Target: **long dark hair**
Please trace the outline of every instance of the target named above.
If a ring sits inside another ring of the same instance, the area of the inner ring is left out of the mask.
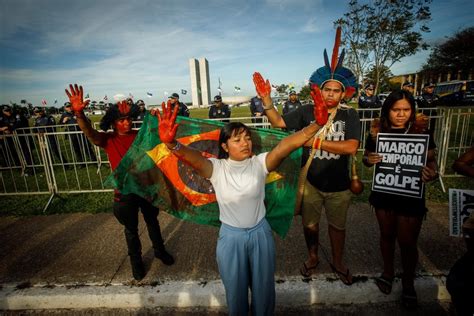
[[[391,127],[391,123],[389,118],[389,114],[390,110],[397,101],[404,99],[408,101],[410,105],[411,109],[411,114],[406,127],[410,125],[415,121],[416,113],[416,104],[415,100],[413,96],[410,92],[403,90],[396,90],[390,93],[384,102],[381,109],[380,121],[381,125],[381,131],[385,132],[389,131]]]
[[[229,156],[228,152],[227,152],[222,148],[222,144],[226,144],[227,142],[232,136],[241,134],[242,133],[246,134],[250,136],[251,136],[251,132],[249,128],[245,124],[238,122],[230,122],[232,123],[228,123],[221,128],[220,133],[218,145],[219,147],[218,158],[221,159],[227,159]]]

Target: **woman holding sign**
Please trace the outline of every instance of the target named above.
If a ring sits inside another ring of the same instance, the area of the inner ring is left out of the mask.
[[[395,243],[398,241],[400,249],[403,272],[402,277],[402,304],[408,308],[417,308],[417,297],[414,285],[415,268],[418,260],[417,241],[421,229],[422,221],[427,211],[424,194],[419,198],[383,192],[372,191],[369,198],[370,204],[374,207],[380,230],[380,246],[384,264],[384,270],[380,277],[376,278],[376,284],[383,294],[390,294],[395,273],[394,264]],[[409,92],[399,90],[391,93],[387,98],[382,106],[380,119],[375,119],[372,123],[370,134],[367,139],[363,161],[366,166],[370,167],[382,161],[382,155],[376,153],[376,141],[378,133],[409,134],[428,134],[428,118],[423,115],[416,115],[415,100]],[[421,180],[426,183],[438,177],[435,155],[435,144],[430,136],[426,163],[423,167],[421,174]]]

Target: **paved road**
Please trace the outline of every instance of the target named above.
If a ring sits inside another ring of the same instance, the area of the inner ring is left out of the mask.
[[[0,217],[0,309],[21,309],[21,300],[36,295],[34,290],[50,291],[50,308],[63,308],[57,298],[58,289],[87,288],[101,292],[113,288],[127,287],[134,296],[138,290],[170,290],[178,284],[189,284],[206,289],[215,286],[216,294],[207,294],[209,304],[203,307],[222,306],[224,302],[215,259],[215,248],[218,229],[181,221],[162,211],[159,216],[167,248],[175,256],[176,264],[169,267],[153,258],[153,251],[142,220],[140,224],[140,229],[147,275],[141,282],[132,281],[125,243],[121,227],[110,213],[93,215],[87,214],[78,214],[39,216],[20,218]],[[354,203],[349,211],[345,260],[359,282],[350,287],[345,286],[335,278],[321,250],[322,263],[312,281],[304,280],[299,276],[299,268],[305,259],[306,253],[300,217],[295,218],[289,233],[285,240],[276,237],[277,255],[277,304],[290,308],[296,304],[352,304],[384,303],[398,300],[396,286],[392,295],[384,296],[374,287],[372,278],[380,273],[382,264],[378,247],[378,229],[374,215],[367,203]],[[466,250],[461,239],[448,236],[448,204],[429,204],[430,211],[423,226],[419,241],[420,259],[417,287],[421,301],[436,302],[440,299],[449,299],[444,287],[444,277],[454,263]],[[321,238],[322,248],[329,252],[327,233],[324,223]],[[159,297],[155,300],[137,307],[156,308],[160,301]],[[176,300],[176,306],[185,307],[180,296]],[[292,297],[296,293],[304,293],[302,297]],[[176,291],[181,295],[185,286]],[[396,266],[400,267],[399,253]],[[193,290],[186,295],[195,295]],[[97,306],[111,307],[115,305],[102,305]],[[74,293],[69,297],[74,300]]]

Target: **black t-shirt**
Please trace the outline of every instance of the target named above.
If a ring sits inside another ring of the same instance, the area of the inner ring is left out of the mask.
[[[309,169],[307,178],[309,182],[319,190],[325,192],[339,192],[348,189],[350,185],[349,168],[349,155],[335,154],[320,150],[317,150]],[[360,123],[358,115],[356,111],[349,107],[343,106],[338,109],[333,122],[331,130],[325,139],[329,141],[340,141],[352,139],[359,140],[360,130]],[[289,131],[295,131],[300,130],[314,121],[313,107],[312,103],[302,106],[291,112],[283,116],[286,126]],[[310,147],[304,147],[303,151],[302,164],[305,164],[309,156]]]
[[[372,191],[369,197],[369,202],[377,209],[382,209],[391,210],[401,215],[408,216],[423,216],[427,211],[425,203],[425,192],[423,192],[422,198],[417,198],[381,192]],[[367,138],[365,149],[370,152],[376,152],[376,140],[369,134]],[[428,147],[429,150],[436,148],[432,135],[430,135]],[[405,133],[405,129],[392,129],[386,132],[391,133],[401,134]]]

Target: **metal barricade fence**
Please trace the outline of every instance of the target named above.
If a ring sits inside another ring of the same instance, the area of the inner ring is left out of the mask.
[[[0,195],[27,194],[45,194],[72,193],[104,192],[113,190],[104,186],[104,180],[110,175],[111,171],[107,156],[103,149],[91,144],[80,130],[76,131],[66,131],[74,125],[56,125],[56,130],[38,134],[36,128],[20,128],[10,135],[0,135]],[[474,114],[473,107],[440,107],[422,109],[430,118],[430,127],[433,131],[434,139],[438,149],[438,160],[440,175],[445,176],[457,176],[450,168],[452,162],[472,145],[474,136]],[[364,109],[359,111],[361,118],[361,132],[358,158],[362,156],[369,131],[370,122],[373,118],[378,116],[379,109]],[[255,122],[251,116],[216,120],[238,121],[250,126],[270,128],[270,124],[266,117],[262,117],[261,122]],[[372,169],[359,166],[359,171],[361,178],[367,181],[372,173]],[[139,126],[142,122],[134,122],[134,126]],[[98,129],[98,123],[94,123],[94,127]]]

